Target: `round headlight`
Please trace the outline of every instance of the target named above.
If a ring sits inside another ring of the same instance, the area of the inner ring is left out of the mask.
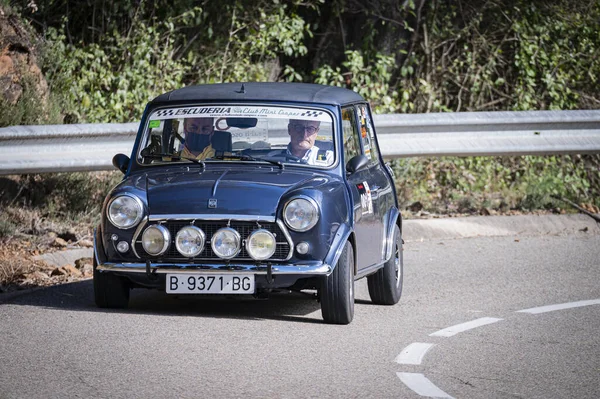
[[[214,253],[221,258],[229,259],[235,257],[238,253],[240,249],[241,238],[238,232],[231,228],[226,227],[218,230],[211,238],[211,247]]]
[[[152,225],[147,228],[142,235],[142,245],[145,251],[149,254],[153,256],[161,255],[166,252],[169,246],[170,242],[170,234],[167,228],[161,225]]]
[[[126,229],[130,228],[138,224],[142,218],[143,214],[143,206],[141,200],[135,196],[125,195],[121,195],[112,199],[108,207],[107,214],[109,220],[116,228]]]
[[[319,219],[319,214],[317,205],[312,199],[304,198],[296,198],[287,203],[284,209],[283,214],[285,223],[293,230],[303,232],[309,230],[316,225]]]
[[[248,253],[253,259],[258,260],[264,260],[270,258],[274,254],[276,247],[276,241],[274,235],[270,232],[264,229],[260,229],[251,233],[246,242],[246,249]]]
[[[180,254],[186,257],[195,257],[203,251],[205,242],[205,234],[200,228],[191,225],[181,228],[175,237],[175,244],[177,249]]]

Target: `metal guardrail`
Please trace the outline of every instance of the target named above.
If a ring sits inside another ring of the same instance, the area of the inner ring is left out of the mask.
[[[376,132],[384,139],[380,140],[383,155],[389,158],[423,156],[461,156],[534,155],[592,153],[600,153],[600,110],[580,110],[576,111],[534,111],[512,112],[483,112],[412,114],[401,115],[397,114],[375,116]]]
[[[429,114],[399,114],[375,115],[374,120],[383,156],[387,158],[430,156],[474,156],[600,153],[600,110],[583,111],[476,112]],[[138,127],[137,123],[120,124],[96,124],[19,126],[0,128],[0,175],[54,172],[108,170],[114,169],[111,162],[114,153],[130,154]]]

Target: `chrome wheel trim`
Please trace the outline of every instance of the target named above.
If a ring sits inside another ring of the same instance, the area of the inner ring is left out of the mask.
[[[400,287],[399,286],[401,279],[401,269],[400,265],[399,252],[400,250],[396,244],[396,250],[394,262],[396,279],[396,287]]]

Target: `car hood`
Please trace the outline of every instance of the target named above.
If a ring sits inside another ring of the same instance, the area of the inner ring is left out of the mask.
[[[148,172],[146,186],[148,206],[150,216],[169,215],[247,215],[276,216],[277,208],[281,199],[287,192],[300,188],[316,187],[328,181],[327,175],[317,175],[310,171],[275,170],[270,168],[256,168],[251,166],[243,170],[217,169],[152,172]]]

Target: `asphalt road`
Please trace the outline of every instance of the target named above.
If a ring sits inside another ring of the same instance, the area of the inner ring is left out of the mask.
[[[577,231],[567,235],[524,237],[516,236],[451,239],[407,243],[405,247],[405,283],[402,301],[392,308],[370,304],[365,279],[357,282],[355,320],[348,326],[325,325],[321,321],[319,304],[308,295],[279,295],[267,301],[184,298],[171,297],[155,291],[134,290],[129,311],[105,311],[94,308],[91,281],[40,290],[16,297],[0,304],[0,398],[196,398],[201,397],[250,398],[417,398],[421,395],[472,398],[600,398],[600,235]]]

